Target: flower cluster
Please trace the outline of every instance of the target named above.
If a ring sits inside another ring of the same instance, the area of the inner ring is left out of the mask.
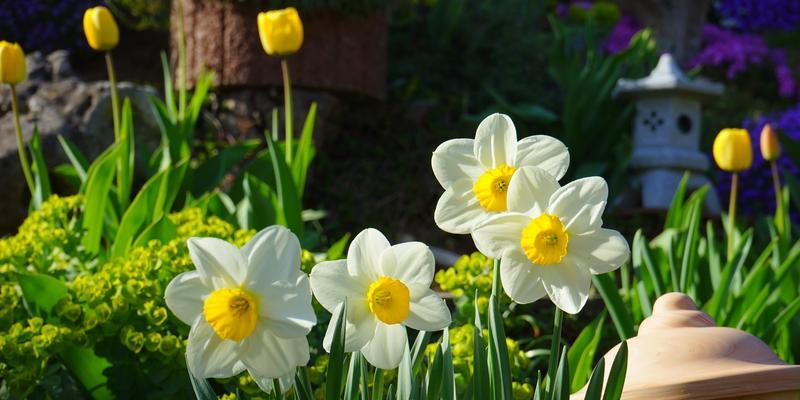
[[[794,29],[800,24],[800,3],[793,0],[721,0],[715,2],[717,10],[724,22],[744,31],[775,30],[781,30],[786,31]]]
[[[76,49],[85,46],[80,33],[75,31],[74,27],[79,25],[83,13],[86,8],[102,3],[100,0],[29,0],[16,2],[12,7],[5,6],[0,8],[0,32],[4,33],[5,39],[18,42],[29,51],[37,51],[49,52],[59,49]]]

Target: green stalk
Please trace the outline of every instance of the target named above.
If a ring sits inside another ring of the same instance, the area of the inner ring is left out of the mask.
[[[12,109],[14,117],[14,123],[19,157],[23,173],[32,196],[33,196],[35,190],[35,186],[30,167],[30,163],[28,159],[24,139],[22,134],[22,130],[19,118],[19,111],[18,102],[15,85],[11,84],[10,87],[11,91]]]
[[[119,133],[120,129],[119,102],[116,77],[111,52],[109,51],[105,53],[105,56],[110,86],[112,103],[112,113],[114,132],[116,141],[120,140]]]
[[[188,74],[186,60],[186,39],[183,6],[183,0],[179,0],[177,5],[179,17],[178,19],[179,27],[178,58],[178,68],[179,100],[179,120],[183,122],[187,101],[187,84]]]
[[[729,202],[729,227],[728,234],[727,257],[728,261],[732,258],[733,254],[733,245],[735,230],[735,223],[736,207],[738,187],[738,173],[734,172],[732,176],[731,187]]]
[[[292,162],[292,141],[293,137],[292,130],[292,109],[291,86],[287,61],[285,58],[281,58],[281,64],[284,90],[285,110],[285,125],[286,147],[285,151],[286,161],[289,166]]]
[[[783,224],[784,220],[782,192],[780,178],[776,160],[770,161],[776,203],[775,222],[778,232],[782,237],[784,234],[784,228]]]
[[[554,313],[553,333],[552,334],[549,360],[547,374],[547,399],[555,399],[553,390],[558,366],[559,351],[560,345],[560,337],[562,328],[563,316],[563,311],[556,306]]]

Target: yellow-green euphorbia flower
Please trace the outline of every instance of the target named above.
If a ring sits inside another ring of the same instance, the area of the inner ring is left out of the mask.
[[[119,30],[116,22],[110,11],[106,7],[98,6],[86,10],[83,20],[84,29],[88,44],[95,50],[102,51],[108,51],[117,46],[119,39]]]
[[[21,47],[16,43],[12,43],[5,41],[0,41],[0,82],[13,85],[19,83],[25,79],[26,75],[26,68],[25,55]]]
[[[360,351],[368,362],[378,368],[390,370],[398,366],[407,347],[406,327],[422,331],[439,331],[450,325],[451,317],[449,310],[443,299],[430,288],[434,276],[435,264],[433,254],[427,246],[419,242],[408,242],[392,246],[382,233],[374,229],[365,229],[354,239],[349,248],[346,260],[326,261],[315,266],[310,275],[311,286],[314,295],[323,307],[334,315],[332,321],[337,320],[347,299],[345,352]],[[330,351],[335,325],[331,323],[328,327],[323,343],[325,350]]]
[[[763,128],[760,135],[760,150],[765,161],[774,161],[781,155],[781,147],[777,137],[771,124],[766,124]]]
[[[283,56],[290,55],[297,52],[302,45],[304,34],[302,22],[297,11],[294,7],[290,7],[283,9],[259,13],[257,20],[259,34],[263,48],[268,55],[275,56]]]
[[[729,172],[740,172],[749,168],[752,164],[752,149],[751,140],[749,134],[745,129],[735,128],[727,128],[721,130],[715,139],[713,145],[713,153],[714,159],[720,169]]]

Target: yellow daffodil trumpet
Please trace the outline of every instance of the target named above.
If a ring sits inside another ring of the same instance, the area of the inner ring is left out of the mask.
[[[738,128],[725,128],[720,131],[716,137],[713,144],[713,152],[714,160],[721,169],[728,172],[732,172],[732,176],[729,203],[729,216],[728,249],[727,253],[729,260],[732,256],[733,250],[733,241],[735,229],[736,202],[738,187],[738,173],[748,169],[752,164],[752,148],[750,136],[747,130]]]
[[[10,85],[12,108],[18,152],[23,173],[30,191],[33,194],[35,188],[27,155],[20,122],[18,101],[16,91],[16,84],[22,82],[26,77],[26,66],[25,55],[21,47],[16,43],[12,43],[5,41],[0,41],[0,82]]]
[[[302,45],[304,35],[302,22],[297,11],[293,6],[287,8],[259,13],[257,20],[259,35],[263,48],[268,55],[281,57],[281,65],[284,89],[285,111],[286,162],[290,165],[292,161],[292,114],[291,84],[286,56],[296,53]]]

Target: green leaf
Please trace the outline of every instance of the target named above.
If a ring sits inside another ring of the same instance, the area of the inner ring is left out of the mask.
[[[71,345],[67,345],[58,353],[65,366],[95,400],[99,400],[114,399],[113,395],[107,386],[107,378],[103,373],[105,369],[112,365],[109,361],[96,355],[92,349]]]
[[[317,109],[317,104],[313,101],[307,114],[302,130],[296,153],[291,166],[292,174],[298,193],[298,198],[302,199],[304,192],[308,168],[313,160],[315,151],[313,143],[313,134]],[[291,152],[291,149],[286,150]]]
[[[278,222],[276,204],[276,194],[269,185],[253,175],[246,173],[242,182],[244,194],[244,196],[237,210],[237,218],[240,226],[244,229],[254,229],[259,230]]]
[[[350,399],[354,400],[358,398],[360,375],[360,364],[359,360],[361,356],[359,352],[352,352],[347,375],[345,380],[346,384],[344,391],[346,399]]]
[[[187,369],[194,392],[197,400],[217,400],[217,396],[213,389],[205,378],[201,378],[194,375],[190,369]]]
[[[326,253],[326,260],[336,260],[344,258],[345,252],[351,236],[351,234],[346,232],[343,236],[331,245]]]
[[[473,326],[473,398],[478,399],[486,399],[490,398],[489,391],[489,375],[487,366],[486,351],[486,346],[483,335],[478,305],[478,292],[476,288],[474,296],[475,322]]]
[[[59,134],[57,138],[68,159],[75,170],[82,183],[87,179],[87,169],[89,168],[89,164],[86,158],[75,145],[63,136]]]
[[[612,364],[606,384],[603,400],[620,400],[624,388],[624,384],[626,376],[627,368],[628,351],[627,342],[623,341],[621,344]]]
[[[33,314],[41,316],[43,311],[49,313],[59,301],[67,296],[67,288],[65,284],[57,278],[44,274],[33,274],[26,272],[17,272],[16,276],[22,292],[23,298],[29,309]]]
[[[553,400],[569,400],[570,388],[569,364],[566,346],[563,346],[560,359],[554,381],[553,391],[549,398]]]
[[[488,319],[489,329],[489,351],[493,368],[496,372],[497,380],[494,389],[494,398],[507,399],[512,399],[511,380],[511,373],[503,319],[499,307],[497,296],[496,294],[491,294],[489,302],[489,315]],[[495,270],[495,276],[499,275],[499,271]]]
[[[100,243],[105,223],[106,212],[109,205],[109,196],[114,178],[120,145],[118,143],[111,146],[95,160],[89,169],[86,183],[82,190],[85,200],[82,227],[87,231],[82,239],[82,243],[89,254],[96,254],[100,249]]]
[[[399,400],[407,400],[411,399],[412,392],[415,388],[414,387],[412,375],[412,361],[411,354],[407,346],[404,349],[404,353],[397,371],[397,381],[396,398]],[[392,397],[391,385],[387,394],[389,398]],[[418,334],[418,340],[421,334]]]
[[[304,366],[297,369],[295,377],[295,384],[296,392],[300,400],[314,400],[313,391],[311,384],[307,366]]]
[[[442,397],[441,395],[442,400],[455,400],[456,396],[456,387],[452,351],[450,343],[449,328],[444,328],[441,346],[443,350],[443,356]]]
[[[302,208],[296,187],[282,151],[276,145],[269,134],[265,134],[268,145],[275,175],[277,198],[288,228],[302,240],[303,235]]]
[[[677,188],[668,211],[664,225],[664,229],[672,228],[677,229],[681,228],[683,212],[684,199],[686,195],[687,185],[690,174],[687,170],[684,174]]]
[[[419,331],[417,335],[411,351],[411,367],[412,377],[416,377],[420,372],[425,354],[424,353],[427,346],[433,333],[425,331]]]
[[[201,196],[202,194],[212,190],[222,181],[231,168],[243,160],[248,151],[253,150],[257,142],[249,141],[251,142],[238,143],[221,149],[215,154],[201,162],[193,171],[193,178],[191,188],[191,193],[196,196]]]
[[[371,398],[376,400],[380,400],[384,398],[383,393],[384,372],[381,368],[376,368],[374,374],[372,388],[372,393]]]
[[[443,354],[441,345],[437,345],[434,357],[431,364],[429,365],[427,373],[427,400],[439,400],[442,387],[443,365]]]
[[[122,210],[126,210],[130,197],[133,179],[134,167],[134,147],[135,149],[132,109],[131,103],[129,98],[125,98],[123,104],[121,116],[120,135],[121,150],[119,155],[118,168],[119,169],[117,177],[118,183],[117,191]]]
[[[621,340],[625,340],[634,336],[634,328],[632,319],[620,295],[611,273],[607,274],[595,275],[591,277],[599,293],[603,299],[613,323]]]
[[[605,320],[605,312],[595,319],[583,329],[569,350],[568,354],[568,358],[570,369],[571,383],[570,390],[573,392],[579,390],[588,380],[592,370],[592,364],[594,360],[597,348],[602,337],[603,328]]]
[[[655,291],[655,297],[657,298],[664,294],[667,290],[662,278],[660,271],[656,269],[656,265],[651,254],[646,240],[641,229],[638,229],[634,237],[633,244],[633,267],[637,270],[643,266],[646,270]]]
[[[174,223],[171,222],[167,216],[162,216],[161,218],[146,228],[142,232],[136,239],[132,247],[139,247],[146,246],[149,241],[153,240],[157,240],[164,244],[177,237],[178,236],[177,227]]]
[[[725,266],[721,277],[720,286],[716,288],[712,297],[703,307],[712,317],[718,320],[722,320],[721,316],[721,312],[724,302],[729,301],[728,293],[730,292],[734,277],[737,271],[742,268],[750,251],[753,239],[752,234],[752,229],[748,229],[743,236],[741,244],[735,250],[733,256]]]
[[[342,378],[345,366],[344,362],[345,356],[344,350],[346,334],[347,306],[347,298],[335,311],[330,322],[335,328],[334,333],[332,338],[330,355],[326,377],[326,389],[325,400],[337,400],[340,398]]]
[[[605,359],[601,358],[595,367],[593,371],[586,390],[584,400],[601,400],[603,385],[604,375]]]
[[[34,209],[40,209],[43,202],[49,198],[51,194],[51,189],[47,166],[42,152],[41,143],[38,127],[34,126],[33,136],[29,143],[31,158],[32,156],[32,172],[34,180],[34,191],[32,201]]]

